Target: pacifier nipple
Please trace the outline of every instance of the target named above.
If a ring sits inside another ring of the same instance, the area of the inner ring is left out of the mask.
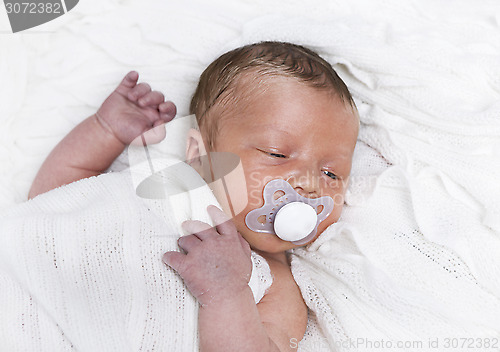
[[[274,230],[276,235],[281,239],[287,241],[297,241],[302,239],[309,234],[315,229],[317,223],[318,217],[314,208],[307,204],[300,202],[292,202],[283,206],[276,214],[274,222]]]

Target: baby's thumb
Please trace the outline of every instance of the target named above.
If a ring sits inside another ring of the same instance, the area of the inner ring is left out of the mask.
[[[165,264],[169,266],[177,272],[182,276],[181,272],[183,263],[184,262],[185,254],[175,251],[165,252],[162,258],[162,260]]]
[[[158,143],[164,139],[166,135],[165,124],[163,123],[161,124],[156,126],[146,131],[134,139],[131,143],[131,145],[142,145],[146,144],[147,145],[154,144]]]
[[[248,242],[244,239],[242,235],[238,232],[238,236],[240,241],[240,243],[244,252],[247,256],[250,256],[251,254],[251,248]]]

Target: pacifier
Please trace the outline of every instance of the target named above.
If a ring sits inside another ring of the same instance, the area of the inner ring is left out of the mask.
[[[317,232],[318,225],[329,216],[333,209],[334,203],[333,198],[326,196],[315,198],[310,198],[304,197],[297,193],[289,183],[282,179],[276,179],[267,183],[263,191],[264,205],[257,209],[250,211],[245,218],[245,222],[248,228],[253,231],[258,232],[274,234],[284,241],[288,241],[296,245],[301,245],[305,244],[313,239]]]

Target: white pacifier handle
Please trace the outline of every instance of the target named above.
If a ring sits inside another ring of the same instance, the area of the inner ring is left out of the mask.
[[[296,245],[302,245],[308,243],[315,237],[319,223],[326,219],[333,209],[334,202],[332,198],[326,196],[318,198],[306,198],[297,193],[289,183],[282,179],[275,179],[267,183],[263,191],[264,205],[260,208],[250,211],[245,218],[245,223],[250,230],[257,232],[269,233],[277,235],[280,239],[291,242]]]
[[[291,202],[280,208],[275,217],[274,224],[274,231],[279,238],[286,241],[298,241],[304,238],[304,234],[308,235],[315,229],[318,217],[314,208],[306,203],[298,202]]]

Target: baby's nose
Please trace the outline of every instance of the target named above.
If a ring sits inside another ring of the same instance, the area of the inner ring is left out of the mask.
[[[309,172],[295,174],[289,177],[287,180],[297,193],[304,197],[311,198],[316,198],[320,196],[319,186],[320,179],[318,174],[309,171]]]

